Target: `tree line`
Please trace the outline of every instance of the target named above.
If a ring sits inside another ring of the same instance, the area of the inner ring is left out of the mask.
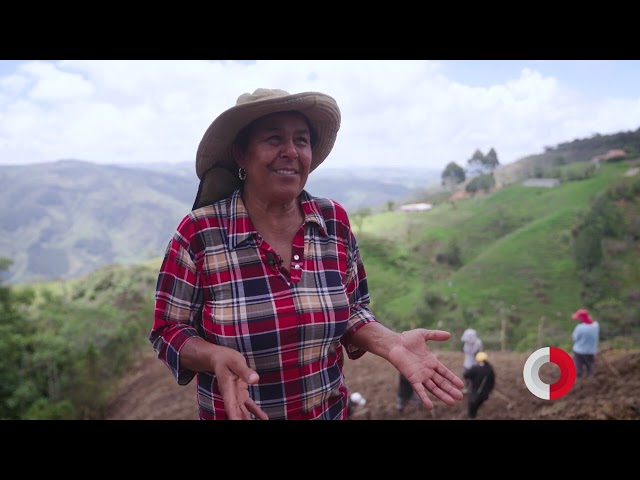
[[[481,150],[477,149],[467,161],[466,169],[462,167],[455,162],[451,162],[446,166],[441,175],[441,185],[444,187],[452,187],[466,181],[468,177],[475,177],[467,186],[466,190],[471,193],[481,190],[488,191],[496,185],[492,173],[500,164],[497,153],[493,147],[484,155]]]

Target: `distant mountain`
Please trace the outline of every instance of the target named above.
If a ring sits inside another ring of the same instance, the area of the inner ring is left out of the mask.
[[[368,169],[340,167],[329,167],[323,164],[309,176],[306,188],[312,195],[331,198],[342,204],[347,209],[353,211],[361,209],[374,209],[382,208],[389,202],[395,202],[410,201],[414,193],[440,181],[441,171],[436,169],[400,167],[401,168],[377,167]],[[171,164],[138,164],[135,168],[147,169],[159,172],[191,177],[195,176],[193,163],[188,162]]]
[[[0,166],[0,256],[10,259],[13,263],[5,280],[9,283],[20,283],[30,281],[74,278],[85,274],[99,267],[113,263],[124,264],[135,263],[158,254],[163,251],[178,222],[191,206],[197,187],[195,173],[192,178],[148,170],[99,165],[82,161],[62,160],[58,162],[23,166]]]
[[[309,176],[306,188],[312,195],[331,198],[343,205],[350,212],[365,209],[375,210],[384,208],[389,202],[393,202],[396,206],[400,203],[410,200],[413,193],[439,181],[441,171],[433,169],[420,169],[405,167],[396,168],[378,167],[365,170],[354,168],[328,168],[321,166]]]
[[[160,255],[179,222],[192,206],[198,186],[193,164],[119,166],[95,164],[77,160],[61,160],[56,162],[21,166],[0,166],[0,256],[14,262],[2,280],[11,284],[34,281],[76,278],[108,264],[132,264]],[[397,201],[422,182],[429,182],[436,173],[425,171],[422,177],[414,171],[398,169],[383,171],[334,170],[320,168],[310,176],[307,188],[312,195],[332,197],[350,210],[365,208],[375,209],[389,201]]]

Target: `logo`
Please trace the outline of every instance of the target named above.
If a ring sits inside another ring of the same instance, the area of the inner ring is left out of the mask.
[[[573,360],[569,354],[559,348],[553,347],[544,347],[537,350],[528,357],[523,369],[523,375],[525,383],[530,392],[541,399],[550,400],[555,400],[561,398],[569,392],[574,384],[576,379],[576,369]],[[554,384],[546,384],[540,378],[539,373],[541,366],[549,362],[557,365],[560,370],[560,377]]]

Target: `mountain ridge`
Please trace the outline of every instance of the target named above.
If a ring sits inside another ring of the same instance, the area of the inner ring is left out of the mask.
[[[199,182],[194,170],[185,170],[186,164],[143,166],[104,165],[76,159],[64,159],[54,162],[25,165],[0,165],[0,205],[6,206],[0,210],[0,256],[11,260],[12,264],[3,276],[3,281],[14,284],[32,281],[65,280],[80,277],[103,265],[136,263],[161,254],[179,222],[190,210],[197,191]],[[312,195],[332,197],[350,211],[397,201],[410,192],[420,180],[414,171],[398,169],[378,180],[372,173],[356,171],[348,174],[343,170],[319,169],[311,175],[306,187]],[[436,172],[426,170],[423,182],[433,181]]]

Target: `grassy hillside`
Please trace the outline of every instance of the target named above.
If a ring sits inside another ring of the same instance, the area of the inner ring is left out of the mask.
[[[574,323],[570,318],[571,313],[585,304],[585,274],[576,265],[573,233],[591,207],[593,200],[618,182],[636,182],[640,180],[625,179],[624,174],[629,168],[629,162],[603,165],[594,177],[580,181],[566,182],[555,188],[529,187],[515,184],[493,193],[454,203],[446,202],[437,205],[431,211],[408,213],[392,212],[364,217],[356,230],[366,263],[376,310],[382,319],[392,322],[399,329],[412,325],[446,328],[459,336],[464,328],[471,326],[479,329],[490,345],[499,348],[502,340],[508,349],[529,349],[542,341],[548,344],[568,344]],[[637,302],[626,305],[620,300],[640,294],[637,230],[632,231],[640,213],[640,204],[637,193],[632,201],[619,203],[627,229],[618,241],[622,243],[615,253],[608,252],[605,260],[609,275],[601,278],[615,278],[619,286],[609,295],[618,295],[619,310],[616,314],[628,317],[628,309],[638,309]],[[608,299],[600,297],[596,301],[601,303]]]

